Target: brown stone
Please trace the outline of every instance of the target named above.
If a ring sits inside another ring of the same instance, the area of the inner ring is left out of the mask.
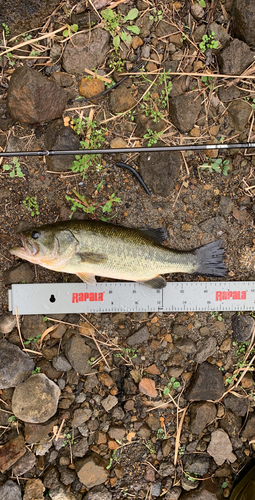
[[[157,397],[158,394],[157,391],[155,387],[155,381],[151,379],[144,377],[143,377],[140,382],[139,385],[139,390],[144,394],[151,397]]]
[[[132,39],[132,46],[135,51],[138,47],[143,45],[143,40],[138,36],[134,36]]]
[[[45,487],[40,479],[29,479],[29,480],[25,482],[25,491],[24,495],[23,500],[43,500],[44,498],[43,492],[45,491]]]
[[[106,469],[106,463],[101,456],[95,453],[91,453],[88,457],[76,461],[75,466],[76,471],[81,482],[81,483],[85,485],[87,489],[89,489],[97,485],[104,483],[108,477],[108,473]]]
[[[114,382],[111,376],[108,374],[104,372],[102,372],[98,374],[98,378],[103,385],[110,388],[114,383]]]
[[[31,444],[37,443],[43,439],[52,431],[54,426],[55,426],[59,423],[57,419],[54,419],[50,420],[44,424],[25,423],[25,441],[26,443]]]
[[[82,78],[79,85],[79,93],[86,98],[90,98],[104,91],[105,89],[105,85],[103,81],[98,78],[86,77],[87,78]],[[95,104],[99,102],[101,98],[96,98],[98,99],[91,100],[91,102],[95,103]]]
[[[0,470],[2,473],[9,469],[15,462],[25,454],[26,450],[25,446],[24,437],[20,434],[14,438],[7,442],[7,443],[0,447]]]

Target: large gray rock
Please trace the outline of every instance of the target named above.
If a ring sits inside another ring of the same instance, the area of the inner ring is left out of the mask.
[[[214,459],[217,465],[222,465],[225,460],[229,460],[231,463],[235,462],[236,458],[232,451],[232,445],[229,437],[227,433],[220,429],[216,429],[218,430],[213,431],[211,435],[211,440],[209,445],[207,451]]]
[[[216,365],[213,365],[207,362],[204,362],[198,366],[198,368],[192,378],[186,394],[189,401],[197,401],[214,400],[218,400],[223,394],[225,390],[222,373]]]
[[[235,36],[243,40],[248,44],[254,46],[255,34],[255,0],[234,0],[232,6],[231,16],[232,24],[232,30]]]
[[[0,389],[15,387],[29,377],[35,365],[33,360],[17,346],[8,342],[8,341],[4,339],[0,341]]]
[[[164,197],[169,196],[179,175],[181,164],[181,154],[178,152],[163,152],[152,152],[154,153],[147,152],[141,153],[139,171],[143,179],[154,194]],[[157,143],[157,147],[161,144]]]
[[[71,41],[69,41],[64,52],[62,66],[68,73],[77,74],[83,74],[85,68],[92,70],[100,65],[104,60],[106,55],[110,48],[110,36],[108,32],[100,28],[99,28],[88,33],[82,33],[74,35]]]
[[[184,94],[178,95],[169,99],[169,116],[171,121],[177,129],[181,132],[189,132],[194,126],[201,110],[202,102],[202,96],[197,97],[198,94],[192,91]]]
[[[8,2],[4,1],[0,3],[0,25],[1,27],[3,22],[9,27],[11,36],[22,33],[34,28],[38,28],[38,26],[42,26],[42,20],[48,18],[59,4],[59,0],[40,0],[39,2],[36,0],[8,0]]]
[[[77,334],[71,337],[65,346],[65,353],[66,357],[73,368],[77,372],[83,376],[91,371],[91,367],[88,362],[90,358],[91,354],[91,349],[85,342],[84,338]]]
[[[39,373],[32,376],[23,383],[18,386],[14,391],[12,399],[12,409],[15,416],[24,422],[37,423],[44,423],[56,413],[60,394],[60,388],[44,374]]]
[[[217,56],[221,73],[226,74],[236,75],[240,75],[254,60],[254,52],[251,51],[247,44],[236,38],[237,39],[232,40],[229,45],[220,52]]]
[[[4,484],[0,486],[0,496],[1,500],[22,500],[21,492],[20,488],[14,481],[10,480],[9,480],[4,483]]]
[[[61,117],[67,103],[68,95],[64,90],[53,81],[49,81],[47,78],[37,71],[24,66],[16,69],[12,75],[10,80],[7,99],[9,111],[13,119],[17,120],[21,122],[30,124],[49,121]]]
[[[80,142],[79,138],[75,132],[71,127],[65,127],[62,119],[51,121],[47,129],[45,136],[45,146],[46,150],[66,150],[71,151],[80,149]],[[68,171],[72,165],[75,158],[74,155],[70,155],[60,156],[47,156],[46,160],[49,170],[56,171]]]
[[[83,499],[84,500],[112,500],[112,493],[109,491],[107,489],[104,485],[99,485],[101,486],[96,486],[89,491],[85,496]]]

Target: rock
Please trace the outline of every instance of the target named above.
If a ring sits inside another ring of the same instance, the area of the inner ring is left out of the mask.
[[[180,496],[182,491],[180,487],[173,487],[166,493],[165,498],[164,500],[178,500]]]
[[[112,493],[109,491],[108,491],[106,487],[102,485],[98,486],[96,486],[89,491],[85,496],[83,499],[84,500],[112,500]]]
[[[191,404],[190,409],[190,430],[192,434],[199,434],[203,431],[205,427],[215,419],[217,412],[216,406],[212,403],[208,402],[197,402]]]
[[[36,462],[36,458],[34,454],[29,450],[27,450],[23,456],[18,460],[12,468],[12,472],[14,476],[21,476],[33,468]]]
[[[0,470],[2,473],[9,469],[12,465],[16,463],[26,452],[24,437],[20,434],[9,441],[0,447]]]
[[[75,497],[75,496],[72,492],[68,492],[61,486],[57,488],[49,491],[49,496],[51,499],[52,500],[76,500]]]
[[[75,471],[71,470],[67,468],[61,470],[60,480],[64,485],[68,485],[74,483],[72,482],[76,479],[76,475]]]
[[[207,489],[202,486],[200,488],[193,492],[183,494],[180,496],[180,500],[217,500],[220,498],[218,492],[216,493]],[[168,497],[166,497],[166,500],[168,500]]]
[[[219,423],[221,428],[231,437],[237,437],[239,434],[242,424],[242,419],[241,417],[236,415],[229,410],[226,410],[226,411],[222,419],[220,419]]]
[[[111,439],[120,440],[120,441],[125,437],[126,431],[124,427],[118,426],[114,425],[116,426],[111,426],[108,432],[109,436]]]
[[[80,150],[80,141],[78,136],[75,132],[70,126],[66,127],[63,122],[61,119],[52,121],[48,126],[45,136],[45,146],[46,150],[71,150]],[[46,160],[49,170],[60,172],[66,172],[70,169],[75,158],[74,155],[66,155],[64,156],[47,156]]]
[[[45,488],[41,480],[39,479],[28,479],[25,484],[25,490],[23,500],[42,500],[45,498],[44,495]]]
[[[219,208],[220,212],[222,216],[225,216],[230,215],[234,207],[234,203],[229,196],[222,196],[220,197]]]
[[[5,285],[24,282],[27,283],[32,283],[34,280],[35,274],[34,272],[28,263],[22,263],[14,267],[14,266],[8,269],[3,272],[3,281]]]
[[[75,465],[75,469],[80,480],[82,484],[84,484],[87,489],[90,489],[105,482],[108,477],[108,473],[106,469],[106,463],[101,456],[95,453],[91,453],[88,457],[76,461]]]
[[[217,347],[217,341],[215,337],[209,337],[198,342],[197,345],[197,352],[195,356],[195,361],[200,364],[204,362],[209,357],[214,355],[216,351]]]
[[[202,97],[194,98],[197,97],[197,93],[191,92],[187,92],[184,94],[178,95],[174,97],[170,97],[169,102],[169,116],[170,120],[174,125],[180,132],[189,132],[194,126],[201,110],[202,102]]]
[[[139,388],[140,392],[150,397],[157,397],[158,394],[156,389],[155,386],[155,381],[149,378],[145,377],[143,377],[139,383]]]
[[[231,127],[235,130],[239,132],[243,132],[245,128],[248,123],[252,110],[250,105],[249,103],[242,100],[236,100],[231,103],[228,108],[229,119],[229,123]]]
[[[128,89],[124,83],[118,87],[111,92],[109,96],[109,106],[112,113],[115,114],[122,113],[130,109],[135,106],[137,102],[132,95],[130,90]]]
[[[234,338],[238,343],[248,341],[250,338],[254,330],[254,325],[255,323],[253,318],[249,315],[242,315],[238,316],[238,314],[236,314],[232,316],[232,320],[233,336]]]
[[[46,325],[42,315],[25,315],[23,319],[22,326],[22,333],[23,337],[27,340],[35,337],[43,333],[46,329]]]
[[[48,435],[58,423],[58,419],[52,419],[50,420],[44,424],[25,423],[25,440],[27,444],[32,444],[37,443],[41,441],[48,436]]]
[[[197,474],[197,475],[202,477],[208,472],[209,468],[209,457],[207,456],[201,456],[194,454],[192,455],[188,455],[185,460],[184,466],[184,470],[192,475]]]
[[[114,396],[110,395],[108,397],[101,401],[101,404],[105,410],[105,411],[109,412],[112,408],[118,404],[118,398]]]
[[[50,81],[40,73],[25,66],[16,68],[11,77],[7,97],[9,111],[14,120],[30,124],[49,121],[61,117],[67,103],[68,97],[66,92],[54,82]]]
[[[0,201],[7,200],[7,198],[9,198],[12,194],[12,190],[11,190],[7,188],[0,188]]]
[[[87,422],[90,418],[92,414],[92,411],[89,409],[85,408],[81,408],[74,411],[74,417],[72,423],[73,428],[81,426],[84,422]]]
[[[77,334],[74,334],[68,341],[65,346],[65,353],[66,357],[75,371],[79,373],[80,375],[84,375],[91,372],[91,367],[88,362],[91,356],[91,349],[85,342],[84,338]]]
[[[185,475],[184,475],[181,480],[181,485],[184,490],[188,492],[195,489],[199,486],[199,482],[197,480],[193,479],[192,481]]]
[[[253,414],[251,414],[248,419],[244,429],[241,436],[244,440],[248,439],[249,441],[255,439],[255,415]]]
[[[149,116],[147,116],[143,113],[138,113],[135,117],[135,122],[137,126],[136,125],[135,133],[136,137],[143,137],[148,130],[149,129],[153,131],[158,133],[164,130],[165,126],[165,124],[164,120],[160,119],[159,118],[156,122]]]
[[[87,438],[83,437],[83,438],[79,440],[76,444],[73,445],[72,449],[73,455],[75,458],[78,457],[84,457],[87,452],[89,448],[89,444]]]
[[[56,466],[49,466],[43,476],[43,483],[46,488],[53,489],[58,488],[60,485],[59,478],[59,474],[58,470]]]
[[[201,20],[204,16],[205,12],[202,6],[201,6],[197,3],[191,5],[190,11],[192,15],[197,21]]]
[[[64,355],[60,355],[60,356],[55,357],[52,359],[52,363],[55,369],[59,371],[64,372],[71,370],[72,368],[70,364],[67,360]]]
[[[225,460],[229,460],[231,463],[235,462],[236,458],[232,451],[232,446],[231,442],[227,433],[220,429],[216,429],[218,430],[213,431],[211,435],[211,440],[209,445],[207,449],[207,453],[209,453],[214,459],[217,465],[222,465]]]
[[[127,344],[130,346],[135,346],[145,342],[149,339],[150,335],[149,331],[147,327],[148,326],[145,326],[141,328],[136,332],[130,336],[127,340]]]
[[[55,82],[60,86],[65,88],[66,87],[70,87],[74,82],[72,76],[66,73],[58,71],[51,73],[51,75],[50,80],[54,79]],[[61,55],[61,47],[59,47],[60,49],[60,54],[58,55]],[[52,51],[54,47],[50,50]]]
[[[185,338],[181,339],[180,339],[175,342],[175,346],[183,353],[186,355],[191,355],[195,353],[197,349],[195,344],[192,340]]]
[[[58,0],[54,0],[49,4],[48,0],[43,0],[39,2],[33,2],[35,1],[29,3],[25,0],[8,0],[8,6],[5,2],[1,4],[0,19],[0,26],[4,22],[9,28],[12,36],[25,32],[42,25],[42,19],[48,18],[54,10],[58,5]]]
[[[161,423],[159,419],[159,418],[154,415],[150,415],[147,419],[146,422],[149,428],[154,431],[158,431],[159,428],[161,428]]]
[[[5,313],[7,314],[2,314],[0,317],[0,333],[6,335],[12,331],[17,325],[17,323],[16,316],[12,315],[12,313]],[[1,199],[1,194],[0,197]]]
[[[46,375],[49,379],[53,380],[57,379],[61,376],[63,372],[59,371],[58,371],[53,367],[51,362],[50,362],[45,359],[41,359],[37,362],[37,366],[39,370],[40,368],[40,373],[42,373]]]
[[[33,360],[17,346],[8,342],[8,341],[4,339],[0,341],[0,350],[1,354],[0,359],[0,389],[19,386],[18,385],[29,377],[35,365]]]
[[[9,113],[7,105],[7,103],[5,100],[1,100],[0,105],[0,130],[5,131],[9,130],[12,126],[14,121],[13,120]],[[0,16],[1,18],[1,13]]]
[[[207,362],[204,362],[198,366],[197,370],[193,376],[192,376],[190,384],[186,393],[185,394],[189,401],[217,400],[224,394],[225,390],[222,373],[216,365],[213,365]]]
[[[209,233],[213,235],[213,236],[217,236],[227,229],[227,223],[224,217],[217,216],[206,220],[203,222],[199,224],[199,229],[200,227],[201,231]]]
[[[44,456],[48,452],[52,445],[52,441],[47,440],[43,440],[45,441],[35,445],[34,450],[36,455],[39,456]],[[61,447],[63,443],[63,438],[61,442],[61,439],[60,437],[59,442],[61,443],[60,446]]]
[[[85,97],[86,98],[90,98],[96,95],[101,93],[105,90],[105,86],[104,81],[103,81],[98,78],[86,77],[87,78],[82,78],[79,85],[79,93],[80,95]],[[91,100],[92,103],[97,104],[102,98],[98,97],[100,98],[92,99]]]
[[[0,486],[0,496],[1,500],[22,500],[21,492],[20,487],[14,481],[10,480],[9,480]]]
[[[151,496],[154,497],[160,497],[161,493],[161,483],[159,482],[154,482],[153,486],[152,484],[151,492]]]
[[[150,36],[152,26],[154,22],[154,20],[149,18],[151,17],[151,16],[149,12],[147,13],[145,13],[143,17],[139,17],[137,20],[135,24],[139,27],[140,31],[140,32],[139,36],[143,39]]]
[[[221,73],[226,74],[236,75],[240,75],[254,60],[254,54],[247,44],[236,38],[231,41],[229,45],[220,52],[217,57]]]
[[[231,14],[232,28],[234,35],[238,38],[245,41],[249,45],[254,46],[255,28],[254,29],[255,24],[254,0],[234,0],[232,4]]]
[[[221,48],[225,47],[228,43],[230,41],[231,37],[225,28],[220,24],[214,21],[215,22],[210,23],[209,27],[209,31],[210,33],[214,32],[215,33],[214,38],[216,40],[220,43]]]
[[[15,416],[25,422],[38,423],[44,423],[56,413],[60,394],[60,389],[55,383],[46,377],[46,375],[39,373],[32,376],[15,388],[12,399],[12,408]]]
[[[151,191],[155,194],[164,197],[168,197],[179,175],[181,164],[181,156],[179,152],[161,152],[152,152],[154,153],[145,152],[140,154],[140,161],[139,172]],[[157,143],[157,147],[161,144]]]
[[[83,74],[85,68],[92,70],[102,64],[108,51],[110,50],[110,36],[108,32],[100,28],[98,28],[87,33],[80,33],[73,36],[71,41],[68,42],[63,55],[62,66],[67,73],[76,74]]]
[[[126,148],[127,146],[127,142],[123,139],[121,137],[117,137],[113,139],[112,139],[110,143],[110,148]]]

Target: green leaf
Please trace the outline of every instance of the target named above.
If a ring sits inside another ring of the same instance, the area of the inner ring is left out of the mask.
[[[127,30],[129,30],[133,32],[133,33],[138,35],[140,33],[140,29],[135,25],[131,25],[133,26],[127,26]]]
[[[201,7],[206,8],[206,5],[205,0],[199,0],[199,2],[198,2]]]
[[[10,177],[13,178],[15,177],[15,172],[13,169],[10,173]]]
[[[2,169],[7,171],[11,169],[11,166],[6,164],[4,164],[2,168],[4,168]]]
[[[114,37],[113,39],[113,43],[116,53],[118,49],[120,44],[120,39],[119,35],[118,35]]]
[[[75,24],[71,25],[71,27],[72,31],[77,32],[78,30],[78,25],[76,24]]]
[[[127,15],[127,16],[124,17],[125,21],[130,21],[136,19],[139,13],[139,12],[137,8],[132,8],[134,9],[131,9]]]
[[[69,35],[69,30],[67,29],[65,30],[64,30],[62,34],[64,37],[68,37]]]
[[[101,12],[102,17],[106,20],[110,20],[114,19],[115,16],[112,10],[112,9],[107,8],[106,10],[102,11]]]

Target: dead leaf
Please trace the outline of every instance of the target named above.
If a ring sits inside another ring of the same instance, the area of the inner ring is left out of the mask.
[[[81,335],[90,336],[92,336],[95,330],[94,329],[92,326],[85,322],[81,323],[80,324],[78,330]]]
[[[139,390],[144,394],[151,397],[157,397],[158,394],[157,393],[155,386],[155,381],[151,379],[147,378],[143,377],[145,378],[142,378],[139,384]]]

